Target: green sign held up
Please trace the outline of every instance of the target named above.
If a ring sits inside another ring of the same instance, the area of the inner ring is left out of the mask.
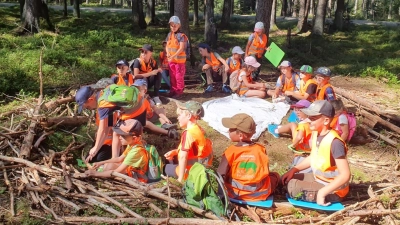
[[[270,46],[269,45],[270,50],[266,52],[264,56],[276,67],[277,67],[283,58],[285,54],[273,41]]]

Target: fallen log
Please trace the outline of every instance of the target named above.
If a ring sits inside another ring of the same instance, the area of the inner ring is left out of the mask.
[[[398,127],[395,125],[385,120],[378,116],[373,115],[364,110],[361,110],[360,113],[363,116],[369,119],[370,120],[375,120],[379,123],[395,132],[399,134],[400,134],[400,127]]]
[[[391,140],[390,138],[385,136],[381,134],[380,134],[372,129],[367,127],[365,127],[369,133],[381,139],[394,147],[398,147],[399,144],[395,141]],[[361,126],[363,126],[362,124]]]
[[[75,100],[75,96],[67,96],[69,97],[53,100],[44,104],[45,108],[49,111],[50,111],[56,108],[60,105],[65,104],[71,102],[73,102]]]
[[[54,117],[46,118],[48,117],[42,118],[40,118],[40,123],[42,127],[48,128],[53,126],[57,124],[57,126],[61,126],[59,125],[65,126],[69,126],[74,127],[79,126],[88,122],[89,118],[85,116],[63,116],[61,117]]]

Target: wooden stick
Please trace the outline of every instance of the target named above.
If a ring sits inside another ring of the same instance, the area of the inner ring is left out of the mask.
[[[153,209],[155,211],[160,215],[162,215],[160,216],[164,215],[164,211],[162,210],[158,207],[152,203],[149,203],[149,207]]]
[[[26,166],[23,164],[17,164],[15,165],[10,165],[4,166],[0,166],[0,170],[9,169],[20,168]]]
[[[360,217],[358,216],[356,217],[350,219],[350,220],[343,224],[344,225],[352,225],[356,224],[356,221],[357,223],[360,219]]]
[[[73,208],[77,211],[80,211],[81,209],[81,207],[80,207],[74,203],[60,196],[56,196],[56,200],[57,199],[63,203],[64,204],[69,206]]]
[[[58,216],[53,210],[47,207],[39,196],[37,192],[35,192],[36,196],[39,201],[40,205],[47,211],[51,213],[56,220],[62,220],[60,221],[64,220]]]
[[[75,100],[75,96],[67,96],[69,97],[54,100],[46,103],[43,105],[45,106],[47,110],[51,111],[52,110],[60,105],[65,104],[71,102],[73,102]]]
[[[391,215],[387,215],[386,214],[385,219],[386,224],[395,225],[395,223],[391,217],[389,216]],[[370,185],[367,192],[370,197],[371,198],[375,198],[376,196],[371,186]],[[376,204],[377,207],[382,210],[386,210],[385,209],[381,202],[379,201],[377,201]]]
[[[378,133],[378,132],[375,131],[370,128],[368,128],[364,126],[367,131],[375,136],[376,136],[389,144],[395,147],[398,147],[398,143],[383,135]],[[362,124],[361,126],[363,126]]]
[[[3,172],[5,184],[8,186],[8,190],[10,195],[10,213],[13,218],[15,216],[14,205],[14,192],[13,194],[14,189],[12,184],[10,182],[8,178],[8,176],[6,170],[3,166],[4,166],[4,164],[1,160],[0,162],[0,166],[3,167]]]
[[[386,210],[377,209],[371,210],[361,210],[349,212],[346,213],[346,215],[351,217],[358,216],[363,216],[380,215],[384,215],[395,214],[400,213],[400,208],[398,209],[390,210],[392,209]]]
[[[115,215],[120,218],[125,217],[126,215],[116,210],[111,207],[104,204],[98,201],[91,197],[89,197],[87,201],[89,203],[92,205],[98,206],[99,207]],[[75,222],[80,222],[78,221],[72,221]]]
[[[0,155],[0,160],[11,162],[15,162],[23,164],[31,168],[33,168],[37,170],[45,173],[58,174],[58,175],[62,173],[60,172],[55,170],[42,166],[36,164],[24,159],[12,157],[8,157],[6,156]]]

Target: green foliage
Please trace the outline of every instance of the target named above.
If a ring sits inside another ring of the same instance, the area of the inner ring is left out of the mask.
[[[300,211],[295,208],[292,208],[292,212],[293,216],[297,219],[301,219],[304,218],[305,215]]]

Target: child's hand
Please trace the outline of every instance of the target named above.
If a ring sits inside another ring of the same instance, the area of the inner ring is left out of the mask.
[[[209,69],[210,67],[210,65],[206,64],[204,65],[203,65],[202,69],[203,71]]]
[[[321,191],[322,189],[318,191],[317,196],[317,204],[323,206],[328,206],[332,203],[330,202],[325,202],[325,198],[324,191]]]
[[[283,93],[287,96],[289,96],[293,95],[293,91],[285,91],[285,93]]]
[[[268,47],[267,46],[266,51],[270,51],[271,49],[272,48]]]
[[[96,171],[91,169],[86,171],[85,170],[85,174],[89,177],[93,176],[96,172]]]
[[[177,149],[173,149],[175,150],[172,150],[164,154],[165,158],[168,160],[172,160],[174,156],[176,156],[178,154],[178,150]]]

